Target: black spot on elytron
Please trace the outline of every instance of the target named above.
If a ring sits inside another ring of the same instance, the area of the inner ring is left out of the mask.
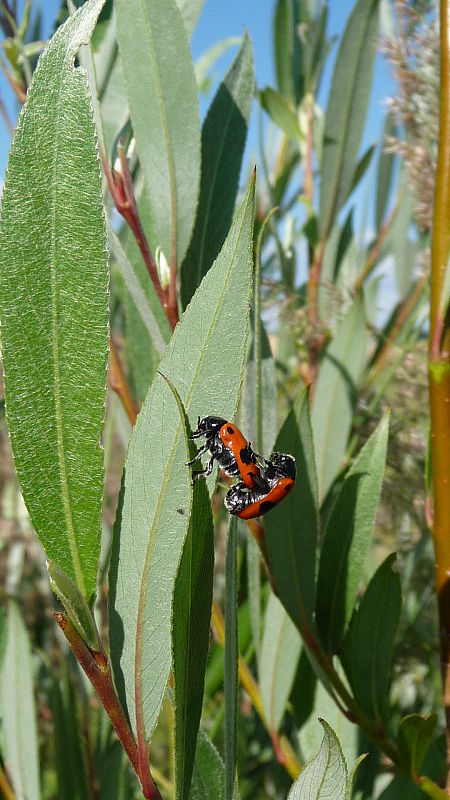
[[[276,505],[276,504],[270,501],[263,501],[260,506],[260,514],[262,515],[266,513]]]
[[[235,432],[233,427],[229,426],[227,426],[227,432],[231,435],[235,434],[233,433]]]
[[[239,455],[241,460],[243,464],[248,464],[252,463],[252,459],[251,454],[248,448],[246,447],[242,448]]]
[[[287,484],[289,485],[285,486],[285,493],[289,493],[292,489],[293,488],[293,484]]]

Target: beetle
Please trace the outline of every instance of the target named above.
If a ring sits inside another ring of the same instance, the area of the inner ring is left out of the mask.
[[[265,514],[286,497],[291,492],[295,485],[296,475],[296,465],[294,457],[288,454],[273,452],[270,460],[262,459],[265,466],[261,475],[268,485],[268,491],[258,487],[248,489],[242,481],[230,488],[225,498],[224,503],[230,514],[236,515],[243,519],[251,519]]]
[[[265,461],[252,450],[251,443],[247,441],[238,427],[234,424],[221,417],[207,416],[202,419],[198,417],[197,429],[193,432],[189,438],[194,440],[201,437],[205,437],[206,441],[199,449],[194,459],[188,462],[187,466],[194,464],[202,453],[209,452],[210,458],[204,470],[193,471],[194,477],[211,475],[215,459],[229,477],[241,477],[245,487],[249,489],[256,487],[266,491],[269,487],[266,481],[261,477],[261,473],[256,460]]]

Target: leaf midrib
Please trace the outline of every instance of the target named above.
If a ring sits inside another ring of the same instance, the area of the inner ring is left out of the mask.
[[[51,317],[53,364],[53,373],[55,396],[55,414],[60,485],[70,551],[73,563],[77,585],[84,596],[86,589],[77,547],[74,523],[71,507],[69,490],[65,459],[64,436],[61,393],[61,379],[59,359],[58,326],[58,298],[56,268],[56,258],[57,196],[57,178],[59,162],[58,158],[60,133],[61,107],[63,92],[63,83],[61,82],[56,104],[56,121],[54,145],[52,155],[53,160],[51,197],[52,201],[51,216],[50,259],[51,299],[52,312]]]

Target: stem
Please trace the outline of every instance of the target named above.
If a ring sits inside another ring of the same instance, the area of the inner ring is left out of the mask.
[[[0,789],[5,800],[17,800],[16,796],[10,784],[6,775],[1,766],[0,767]]]
[[[365,281],[375,267],[377,263],[381,248],[391,228],[399,207],[398,199],[395,205],[386,221],[380,230],[377,237],[368,254],[362,270],[355,280],[354,289],[354,293],[357,294],[362,288]]]
[[[121,400],[129,420],[132,426],[135,424],[138,412],[138,408],[132,395],[129,386],[122,368],[116,346],[111,335],[110,335],[110,363],[109,380],[111,388],[115,391]]]
[[[440,85],[439,134],[431,250],[431,280],[429,358],[429,390],[430,402],[434,513],[433,524],[433,536],[435,555],[435,581],[438,601],[439,617],[441,664],[447,737],[447,763],[450,764],[450,446],[450,326],[449,315],[441,307],[445,273],[450,249],[450,15],[450,0],[440,0]],[[450,770],[447,781],[447,788],[450,792]]]
[[[308,313],[311,330],[308,343],[309,361],[309,378],[311,385],[310,402],[313,400],[314,389],[317,377],[319,357],[320,351],[325,341],[325,337],[316,330],[319,322],[318,305],[318,299],[320,279],[325,247],[325,238],[319,245],[316,251],[315,257],[310,267],[307,290],[308,298]]]

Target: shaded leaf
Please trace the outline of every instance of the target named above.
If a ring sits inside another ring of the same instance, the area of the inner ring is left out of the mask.
[[[138,152],[151,204],[151,217],[157,243],[161,246],[168,263],[181,263],[191,237],[197,203],[200,172],[200,127],[196,80],[186,32],[176,0],[116,0],[116,21],[118,42],[127,91],[130,114]]]
[[[393,173],[396,156],[391,152],[386,152],[387,143],[387,139],[396,135],[396,125],[394,115],[389,112],[386,116],[381,147],[382,147],[378,162],[377,181],[376,208],[376,230],[380,231],[383,223],[390,198],[392,189]]]
[[[399,751],[400,759],[404,769],[411,774],[417,774],[420,770],[438,721],[437,715],[433,714],[427,717],[417,714],[412,714],[403,718],[400,723],[397,738],[397,743]]]
[[[51,696],[51,707],[53,718],[54,731],[53,735],[54,745],[54,759],[58,783],[58,800],[88,800],[89,796],[80,737],[80,729],[77,717],[74,694],[68,675],[67,670],[63,668],[63,687],[56,679],[53,684]]]
[[[202,131],[202,172],[199,201],[192,239],[181,270],[181,290],[183,306],[187,306],[203,277],[208,271],[222,246],[229,229],[235,205],[240,171],[254,91],[254,70],[252,46],[246,33],[240,50],[220,86],[207,114]]]
[[[195,747],[202,709],[205,670],[209,644],[214,558],[214,540],[212,519],[207,489],[204,481],[197,481],[194,487],[191,519],[176,580],[173,603],[172,637],[175,711],[175,741],[176,797],[182,800],[188,800],[195,754]]]
[[[38,753],[38,745],[30,644],[27,632],[17,603],[11,599],[8,604],[7,631],[7,640],[2,673],[2,731],[4,743],[4,756],[12,781],[17,800],[40,800]]]
[[[205,732],[200,730],[197,740],[196,754],[190,796],[191,800],[221,800],[225,800],[225,768],[222,758]]]
[[[356,386],[364,365],[367,347],[367,337],[364,305],[362,297],[358,297],[353,303],[346,315],[339,324],[335,335],[324,354],[317,381],[311,417],[313,430],[320,498],[324,498],[339,469],[346,448],[356,397]]]
[[[16,469],[30,517],[49,557],[67,573],[87,599],[95,589],[100,543],[100,520],[103,483],[103,455],[99,442],[103,428],[108,346],[108,273],[99,166],[87,79],[83,70],[73,68],[74,57],[81,43],[88,41],[104,0],[90,0],[58,30],[40,59],[14,136],[3,195],[1,225],[2,292],[1,297],[2,338],[7,412]]]
[[[392,554],[383,563],[372,578],[358,608],[353,616],[343,644],[341,660],[355,697],[360,706],[371,718],[381,722],[389,693],[390,671],[393,645],[401,611],[401,592],[399,574],[393,570],[396,556]]]
[[[270,87],[266,87],[265,89],[261,90],[259,94],[261,104],[272,120],[285,134],[289,138],[295,141],[300,141],[304,138],[300,128],[298,118],[296,113],[282,96]]]
[[[132,725],[136,730],[134,667],[137,658],[136,674],[142,682],[143,718],[146,735],[150,735],[158,716],[170,666],[170,621],[173,586],[189,521],[190,479],[180,420],[161,378],[157,375],[150,389],[133,432],[125,468],[125,491],[120,538],[116,529],[111,563],[110,606],[111,654],[116,683],[120,688]],[[174,332],[159,368],[173,382],[191,419],[213,411],[227,418],[233,418],[242,377],[252,262],[252,233],[254,209],[254,182],[252,182],[221,252]],[[206,482],[210,490],[214,488],[215,474]],[[219,357],[222,369],[216,370]],[[226,336],[227,348],[222,346]]]
[[[325,800],[331,797],[335,800],[350,800],[349,793],[350,787],[347,767],[338,738],[332,729],[325,720],[319,719],[325,731],[320,749],[314,759],[305,766],[289,793],[287,800]]]
[[[260,687],[264,710],[270,729],[275,732],[279,730],[292,687],[296,672],[301,649],[301,638],[296,628],[283,607],[275,595],[271,593],[266,610],[260,664]]]
[[[361,181],[368,169],[371,163],[372,157],[375,150],[375,145],[370,145],[358,161],[354,170],[353,176],[348,196],[352,195],[351,194]]]
[[[269,512],[265,518],[266,539],[270,565],[279,594],[279,598],[295,623],[311,622],[314,608],[315,598],[316,547],[318,528],[318,514],[317,481],[311,427],[309,413],[309,393],[305,389],[298,396],[281,429],[275,444],[275,450],[291,454],[296,458],[297,476],[295,488],[283,501]]]
[[[334,506],[328,518],[320,556],[317,595],[316,624],[324,647],[331,653],[337,652],[351,616],[364,569],[365,562],[371,539],[384,474],[390,414],[386,414],[364,446],[347,474]]]
[[[322,239],[326,239],[335,217],[347,198],[352,184],[369,101],[379,26],[379,0],[358,0],[352,11],[342,38],[336,60],[329,95],[325,124],[322,161],[321,162],[321,181],[319,210],[320,230]]]
[[[282,95],[286,100],[291,101],[297,105],[300,101],[303,93],[299,78],[301,71],[301,61],[300,42],[297,31],[297,27],[300,21],[299,14],[299,4],[294,0],[277,0],[274,21],[274,46],[275,66],[278,86]]]

